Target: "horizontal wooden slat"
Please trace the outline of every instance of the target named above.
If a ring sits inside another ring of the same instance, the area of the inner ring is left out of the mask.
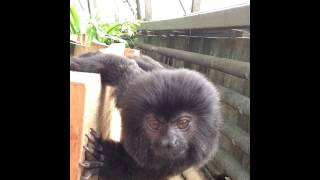
[[[137,42],[136,45],[140,48],[150,51],[159,53],[164,55],[183,60],[184,61],[192,63],[211,68],[216,69],[229,74],[234,75],[238,77],[246,79],[250,79],[250,63],[244,62],[223,58],[201,54],[197,53],[180,50],[169,48],[155,46],[148,44]]]
[[[238,93],[234,91],[224,87],[216,84],[216,86],[218,90],[220,93],[222,100],[236,109],[238,109],[240,114],[246,114],[246,115],[250,116],[250,98],[249,98]]]
[[[179,29],[189,29],[212,28],[236,27],[243,27],[250,26],[250,5],[246,4],[238,7],[216,11],[211,12],[199,13],[179,18],[171,19],[167,20],[153,21],[143,23],[139,29],[150,30],[156,30]]]
[[[232,126],[227,123],[224,123],[224,128],[222,129],[222,133],[228,137],[235,146],[239,146],[241,150],[248,154],[250,154],[250,138],[248,134],[236,126]]]

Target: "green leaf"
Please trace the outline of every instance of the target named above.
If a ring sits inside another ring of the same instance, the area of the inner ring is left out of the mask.
[[[95,37],[97,37],[97,32],[95,26],[94,26],[91,24],[88,25],[86,36],[87,34],[87,44],[90,45],[91,45],[92,42]]]
[[[71,28],[73,31],[73,33],[78,34],[80,33],[80,26],[79,19],[77,13],[75,9],[71,4],[70,6],[70,22],[71,22],[70,24]]]
[[[121,25],[120,23],[115,23],[104,30],[106,31],[104,32],[109,33],[122,26]]]

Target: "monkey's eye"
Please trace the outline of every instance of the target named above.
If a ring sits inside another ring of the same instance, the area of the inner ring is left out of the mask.
[[[189,127],[190,120],[186,118],[182,118],[178,120],[176,124],[179,129],[185,129]]]
[[[148,122],[148,124],[151,129],[158,130],[160,129],[160,124],[157,120],[153,119],[149,119]]]

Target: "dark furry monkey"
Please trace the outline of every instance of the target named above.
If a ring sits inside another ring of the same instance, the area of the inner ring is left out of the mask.
[[[85,54],[79,57],[70,58],[70,69],[74,71],[100,73],[102,82],[115,87],[116,106],[121,111],[122,126],[121,139],[120,143],[109,140],[102,140],[98,133],[92,130],[88,138],[89,142],[85,148],[87,152],[94,156],[94,160],[86,160],[80,164],[84,167],[83,180],[99,173],[100,178],[111,180],[162,180],[181,173],[192,166],[199,167],[208,161],[216,153],[218,146],[218,139],[221,125],[220,104],[219,94],[214,86],[201,74],[191,70],[183,69],[165,69],[158,63],[149,59],[145,56],[128,59],[119,56],[97,52]]]

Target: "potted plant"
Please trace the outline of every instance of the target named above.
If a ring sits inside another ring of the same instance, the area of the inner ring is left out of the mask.
[[[115,43],[124,43],[127,48],[133,48],[136,37],[137,27],[144,21],[138,20],[131,22],[118,22],[110,24],[106,23],[101,23],[98,15],[97,14],[93,16],[86,23],[86,33],[81,32],[80,24],[85,22],[79,20],[78,14],[73,6],[71,4],[70,9],[70,55],[77,55],[86,52],[99,49],[108,47],[108,45]]]

